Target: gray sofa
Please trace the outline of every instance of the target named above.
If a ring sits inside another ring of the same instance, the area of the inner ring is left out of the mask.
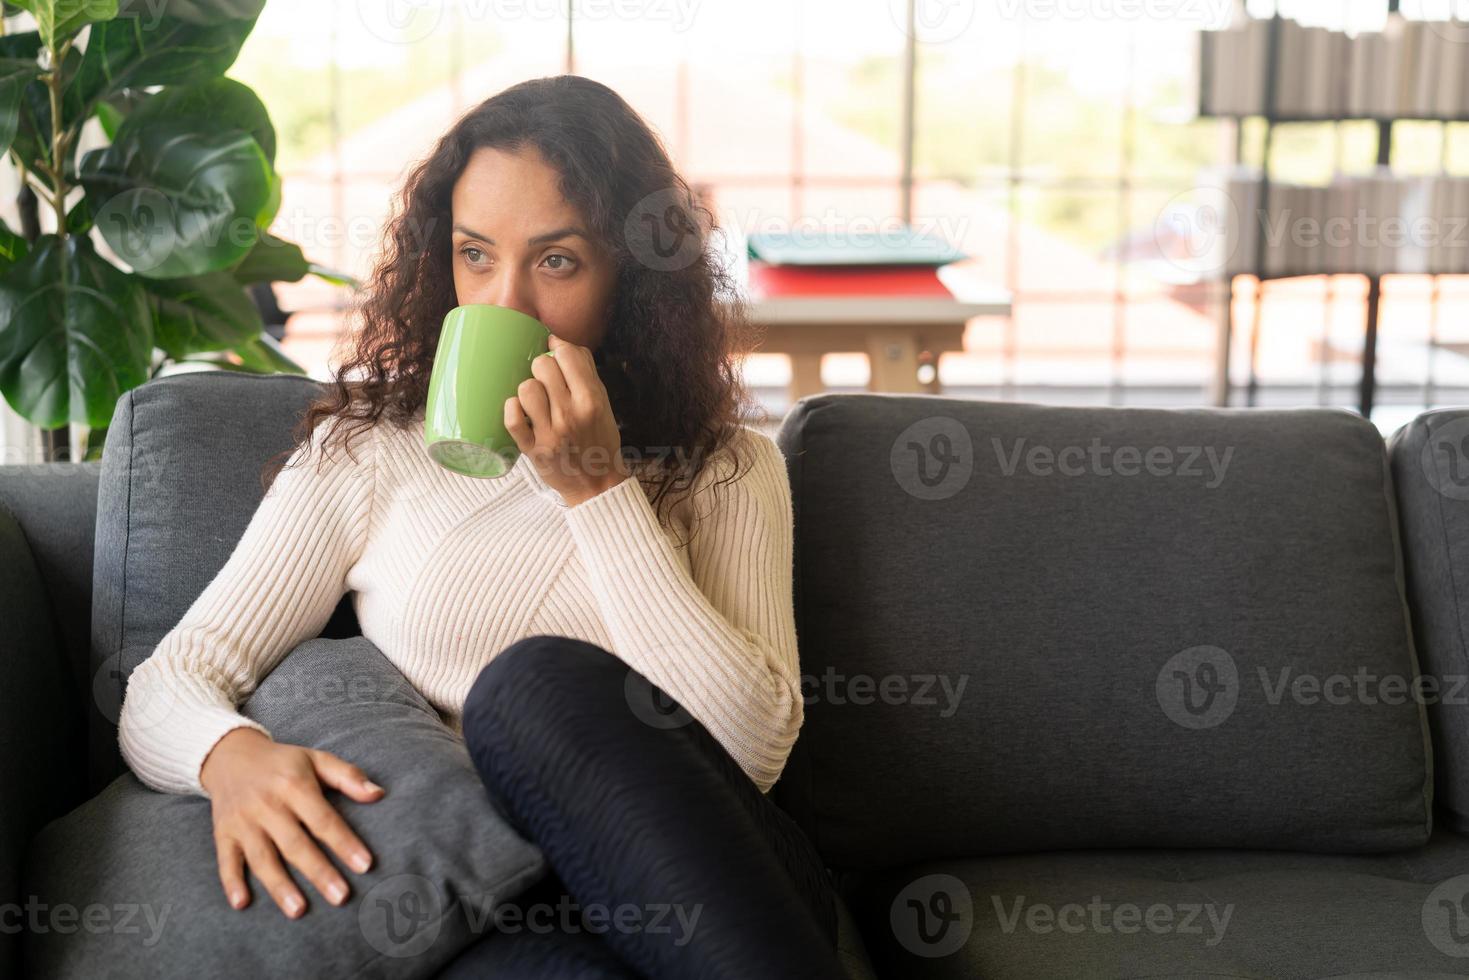
[[[796,607],[808,706],[805,729],[774,796],[826,855],[844,894],[842,949],[853,976],[1035,978],[1165,976],[1469,976],[1469,769],[1469,694],[1462,584],[1469,575],[1469,410],[1428,412],[1384,443],[1372,425],[1345,411],[1077,409],[918,396],[830,394],[802,400],[781,426],[796,510]],[[21,975],[27,846],[41,828],[124,774],[114,725],[126,678],[225,560],[259,500],[258,466],[289,443],[289,429],[317,386],[306,378],[210,373],[163,377],[123,396],[102,463],[0,466],[0,657],[0,976]],[[321,635],[347,637],[358,631],[347,597]]]

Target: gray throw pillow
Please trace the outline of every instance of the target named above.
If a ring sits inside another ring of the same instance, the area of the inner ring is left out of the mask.
[[[195,977],[220,975],[266,977],[429,977],[492,926],[492,910],[545,876],[547,867],[541,850],[518,835],[480,780],[463,743],[372,643],[360,635],[348,639],[317,638],[298,645],[262,682],[240,710],[266,726],[277,741],[327,750],[359,766],[388,791],[376,802],[361,805],[333,789],[325,791],[373,853],[373,867],[364,875],[350,870],[323,846],[352,888],[348,903],[334,907],[294,868],[290,869],[310,907],[299,920],[286,919],[254,874],[250,874],[251,904],[241,911],[228,907],[218,877],[209,799],[154,791],[128,772],[87,803],[45,827],[30,848],[24,970],[29,977]]]

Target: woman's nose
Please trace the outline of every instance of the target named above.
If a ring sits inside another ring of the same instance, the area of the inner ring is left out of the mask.
[[[487,285],[483,298],[476,299],[475,302],[491,304],[516,310],[529,316],[539,319],[534,298],[533,291],[520,275],[513,272],[507,272],[493,278]]]

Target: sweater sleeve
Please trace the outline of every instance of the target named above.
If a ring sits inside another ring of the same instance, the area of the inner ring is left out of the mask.
[[[597,602],[620,656],[671,696],[713,734],[764,793],[778,780],[803,720],[792,589],[793,520],[791,494],[783,456],[773,440],[756,430],[741,428],[742,441],[752,460],[735,480],[713,488],[714,480],[728,478],[727,454],[713,456],[687,497],[697,527],[685,562],[664,531],[641,483],[634,477],[565,510],[566,519],[590,577]]]
[[[268,672],[297,644],[319,635],[346,590],[346,576],[361,554],[369,533],[375,479],[377,426],[351,440],[351,457],[336,439],[329,455],[322,455],[331,418],[327,418],[298,447],[270,485],[228,560],[157,647],[131,674],[119,717],[119,748],[124,759],[144,783],[160,791],[208,796],[199,779],[200,768],[216,742],[235,727],[252,727],[269,736],[265,727],[235,710]]]

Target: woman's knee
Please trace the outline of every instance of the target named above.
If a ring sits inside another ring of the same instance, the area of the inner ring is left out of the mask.
[[[492,747],[516,740],[565,749],[574,744],[579,751],[597,754],[614,744],[652,752],[655,743],[693,740],[708,754],[724,752],[685,708],[624,660],[596,644],[564,636],[536,635],[515,642],[500,652],[477,676],[464,706],[465,739]]]
[[[473,718],[489,714],[502,717],[506,711],[522,707],[535,710],[549,698],[561,698],[594,688],[599,680],[605,684],[620,683],[628,668],[625,662],[597,644],[571,637],[547,634],[539,634],[520,639],[499,652],[477,675],[464,704],[464,718],[467,731]]]

